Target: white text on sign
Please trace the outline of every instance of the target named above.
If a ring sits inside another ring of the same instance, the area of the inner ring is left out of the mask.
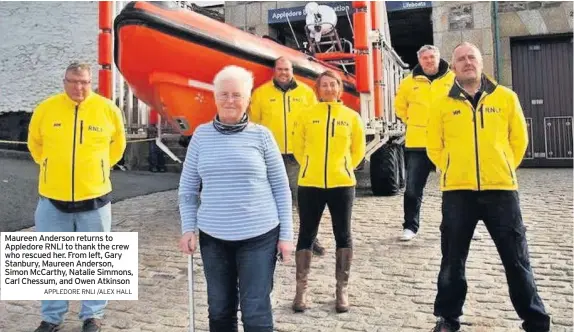
[[[0,300],[138,300],[138,232],[113,232],[109,233],[99,232],[80,233],[50,232],[25,233],[21,232],[2,232],[0,236],[1,253],[0,258],[1,267]]]

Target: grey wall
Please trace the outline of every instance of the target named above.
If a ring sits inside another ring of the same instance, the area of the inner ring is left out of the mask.
[[[441,1],[439,2],[433,2],[433,11],[432,15],[433,25],[433,34],[434,44],[440,49],[442,57],[449,62],[451,62],[451,54],[455,46],[464,41],[471,42],[477,45],[482,50],[484,65],[484,72],[494,78],[494,62],[493,35],[491,11],[491,2],[485,2]]]
[[[438,1],[433,3],[433,31],[435,43],[445,58],[449,60],[453,48],[462,41],[467,41],[475,44],[482,50],[484,61],[484,72],[494,77],[496,69],[496,53],[495,30],[493,22],[493,2],[486,2]],[[500,1],[498,10],[500,62],[500,83],[507,86],[512,87],[512,66],[510,46],[510,37],[516,37],[543,35],[548,35],[573,31],[573,22],[572,17],[573,3],[566,1]]]
[[[499,30],[500,40],[501,66],[501,83],[508,86],[512,86],[512,67],[510,38],[520,36],[543,35],[572,32],[573,30],[573,24],[572,13],[574,6],[572,2],[561,1],[551,2],[547,1],[543,2],[537,1],[519,1],[515,2],[501,2],[499,8],[498,12],[500,24]]]
[[[93,88],[97,87],[97,57],[98,7],[96,1],[82,2],[0,2],[0,112],[24,110],[31,112],[37,103],[51,94],[61,91],[64,71],[69,62],[74,60],[85,61],[93,64]]]

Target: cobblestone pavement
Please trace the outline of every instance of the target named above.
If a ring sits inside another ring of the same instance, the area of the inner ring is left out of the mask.
[[[353,222],[355,258],[351,273],[350,288],[351,312],[337,315],[334,311],[334,244],[328,213],[324,217],[319,237],[328,250],[326,256],[313,261],[310,279],[311,309],[305,314],[294,314],[289,310],[294,288],[294,263],[278,266],[273,299],[276,331],[430,331],[434,321],[432,313],[440,255],[439,244],[440,194],[436,188],[437,178],[432,174],[423,205],[421,230],[418,237],[410,243],[398,242],[402,219],[402,195],[391,197],[372,197],[366,187],[358,191]],[[140,268],[139,301],[110,301],[103,331],[124,332],[148,331],[177,332],[188,331],[187,272],[186,258],[177,251],[179,228],[175,191],[137,197],[114,205],[115,231],[139,231]],[[532,263],[540,293],[552,317],[554,331],[572,331],[573,295],[572,283],[573,275],[573,210],[572,170],[542,170],[522,169],[518,171],[521,188],[521,199]],[[520,322],[509,300],[504,272],[495,248],[483,225],[478,223],[483,239],[472,243],[467,265],[468,293],[465,305],[462,331],[520,331]],[[40,319],[38,302],[0,301],[0,330],[8,332],[33,331]],[[196,278],[195,291],[196,331],[207,331],[206,295],[201,262],[197,253],[194,268]],[[72,302],[67,320],[61,332],[80,331],[80,323],[77,318],[78,302]]]

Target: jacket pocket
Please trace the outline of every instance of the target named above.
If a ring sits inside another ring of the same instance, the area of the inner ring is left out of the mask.
[[[80,123],[80,144],[83,144],[83,119]]]
[[[507,164],[508,169],[510,176],[512,180],[512,183],[514,186],[515,182],[514,175],[512,169],[512,168],[508,160],[507,156],[505,152],[503,152],[506,164]]]
[[[44,161],[43,165],[44,169],[44,172],[43,177],[44,183],[47,183],[47,175],[48,163],[48,159],[47,157]]]
[[[104,161],[105,160],[101,159],[101,166],[102,178],[104,184],[105,182],[105,176]]]
[[[302,178],[304,178],[306,174],[309,164],[309,157],[307,154],[306,159],[306,161],[304,169],[302,174]]]
[[[346,155],[344,158],[345,164],[345,169],[349,177],[350,178],[351,178],[351,174],[348,168],[348,163]]]
[[[450,163],[450,154],[447,154],[447,160],[445,170],[443,176],[443,186],[446,186],[447,174],[449,169]]]
[[[334,118],[332,119],[331,132],[331,137],[334,137],[335,135],[335,123],[336,119]]]

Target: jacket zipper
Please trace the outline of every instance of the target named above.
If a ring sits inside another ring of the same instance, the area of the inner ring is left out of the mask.
[[[309,157],[307,154],[306,158],[306,162],[305,166],[302,176],[303,179],[305,177],[306,173],[309,163]]]
[[[287,132],[287,108],[285,102],[286,92],[283,92],[283,100],[284,118],[284,151],[286,155],[287,153],[287,141],[288,137]]]
[[[75,165],[76,145],[76,136],[77,125],[78,109],[78,105],[76,105],[75,108],[74,124],[73,139],[72,163],[72,186],[71,190],[72,196],[72,202],[75,202]]]
[[[514,186],[515,182],[514,175],[512,171],[512,169],[508,160],[507,156],[505,152],[503,152],[507,166],[509,170],[510,176],[511,174],[512,183]]]
[[[450,162],[450,154],[447,154],[447,163],[444,174],[443,175],[443,186],[446,186],[447,173],[449,168]]]
[[[481,120],[481,128],[484,129],[484,120],[483,109],[483,105],[480,106]]]
[[[346,156],[344,157],[345,163],[345,169],[349,177],[351,178],[351,175],[349,170],[348,169],[347,157]]]
[[[102,173],[103,183],[105,183],[105,176],[104,165],[104,161],[105,160],[101,159],[101,167]]]
[[[328,116],[326,124],[327,124],[326,131],[326,139],[325,158],[324,175],[325,189],[329,188],[328,187],[327,178],[328,153],[329,143],[329,126],[331,109],[331,105],[328,105]]]
[[[83,120],[81,120],[80,123],[80,144],[83,144]]]
[[[48,182],[47,181],[47,169],[48,163],[48,159],[47,157],[44,161],[44,183]]]
[[[474,132],[475,148],[475,152],[476,174],[478,191],[480,191],[481,184],[480,179],[480,173],[479,152],[478,142],[477,119],[477,110],[471,105],[473,112],[473,124]]]

